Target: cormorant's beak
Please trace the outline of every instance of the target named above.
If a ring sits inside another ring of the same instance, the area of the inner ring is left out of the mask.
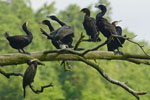
[[[84,11],[80,10],[81,13],[84,13],[82,12]]]
[[[28,25],[29,21],[26,21],[26,25]]]
[[[36,61],[38,65],[44,65],[42,66],[46,65],[40,61],[41,60],[35,59],[31,59],[30,62]]]
[[[118,25],[119,23],[119,21],[117,21],[113,24]]]
[[[119,23],[123,21],[121,20],[118,21]]]
[[[42,65],[45,66],[45,64],[41,62],[37,61],[38,65]]]
[[[116,25],[117,25],[123,20],[118,20],[120,21],[116,21],[115,24]]]
[[[98,8],[98,5],[95,5],[95,8]]]
[[[43,24],[43,22],[38,22],[39,24]]]
[[[51,19],[51,17],[50,16],[46,16],[46,17]]]

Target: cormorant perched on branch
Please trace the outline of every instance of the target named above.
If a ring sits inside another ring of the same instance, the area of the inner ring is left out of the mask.
[[[41,28],[42,35],[43,33],[46,37],[47,36],[48,39],[51,39],[52,43],[55,47],[55,48],[60,49],[60,47],[58,41],[57,41],[54,39],[53,38],[50,34],[47,33]],[[43,24],[47,25],[51,33],[52,31],[53,33],[56,32],[55,35],[57,32],[58,31],[54,31],[54,29],[49,20],[43,20],[42,23]]]
[[[117,33],[117,35],[122,36],[122,28],[119,26],[116,25],[120,22],[121,22],[121,20],[119,21],[114,21],[111,23],[115,26]],[[118,38],[120,41],[122,45],[125,41],[125,39],[121,38]],[[123,36],[126,37],[126,35]]]
[[[24,96],[25,99],[25,89],[27,85],[31,85],[31,84],[34,80],[35,75],[37,70],[37,65],[39,64],[40,65],[44,65],[44,64],[40,62],[36,59],[32,59],[34,60],[28,60],[27,63],[29,65],[24,74],[23,78],[23,82]]]
[[[54,31],[54,28],[53,30],[51,23],[50,25],[50,21],[46,20],[42,21],[42,23],[48,26],[51,32],[49,35],[42,29],[41,28],[41,32],[51,39],[54,46],[58,49],[64,49],[69,47],[70,48],[74,47],[72,45],[74,34],[74,32],[71,27],[66,25],[65,23],[61,21],[55,16],[46,16],[49,18],[58,22],[61,26],[61,27]],[[69,68],[70,70],[71,66],[68,61],[66,61]],[[62,64],[64,64],[64,66],[65,66],[65,60],[64,62],[63,60]],[[65,68],[65,69],[67,68],[63,67]]]
[[[56,33],[51,33],[50,35],[56,39],[57,40],[61,41],[61,43],[66,45],[70,48],[74,47],[72,45],[74,34],[74,32],[72,28],[63,22],[59,20],[56,16],[52,15],[50,16],[46,16],[49,18],[59,23],[61,26],[60,28],[56,30],[58,32]]]
[[[28,32],[27,26],[28,22],[25,22],[22,26],[22,28],[25,32],[27,35],[21,35],[9,36],[9,35],[6,31],[5,36],[7,40],[8,40],[11,47],[15,49],[19,49],[17,50],[21,53],[23,53],[30,54],[27,52],[25,52],[23,48],[29,45],[32,41],[33,37],[31,32],[29,30]]]
[[[82,11],[79,11],[85,13],[83,24],[84,28],[85,29],[88,36],[89,36],[89,40],[87,41],[94,41],[92,42],[101,41],[101,39],[97,36],[99,35],[97,26],[96,25],[96,20],[94,18],[90,17],[90,10],[88,8],[84,8],[80,10]]]
[[[101,9],[102,12],[98,13],[96,16],[96,24],[98,28],[104,36],[108,39],[109,39],[112,34],[117,35],[118,34],[115,26],[108,22],[108,20],[104,18],[103,17],[107,10],[105,6],[103,5],[97,5],[99,6],[95,6],[100,9]],[[115,37],[110,41],[109,41],[108,45],[107,43],[108,51],[114,51],[116,48],[118,51],[117,53],[123,54],[119,51],[120,50],[117,48],[122,47],[122,43],[121,42],[123,38],[119,38]]]
[[[120,35],[121,37],[122,33],[122,28],[119,26],[117,26],[119,22],[121,22],[121,20],[119,21],[114,21],[113,20],[112,25],[114,25],[116,29],[117,33],[117,35]]]
[[[56,19],[60,24],[60,25],[64,25],[56,30],[55,31],[51,24],[49,20],[46,20],[42,21],[42,23],[48,26],[50,30],[50,32],[52,33],[48,34],[42,29],[41,30],[42,33],[48,37],[48,39],[51,39],[54,46],[58,49],[66,48],[67,47],[66,46],[70,48],[74,47],[72,45],[73,39],[72,39],[74,36],[74,34],[71,28],[62,22],[61,22],[58,20],[57,20],[58,18],[54,16],[53,20]],[[65,47],[63,47],[64,45]]]

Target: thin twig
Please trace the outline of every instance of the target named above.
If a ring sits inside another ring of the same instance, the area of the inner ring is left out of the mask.
[[[129,41],[130,42],[135,44],[139,46],[146,56],[150,56],[145,52],[146,51],[142,48],[145,47],[136,42],[131,40],[132,39],[135,37],[137,36],[135,36],[131,38],[122,36],[112,34],[112,37],[115,37],[122,38]]]
[[[29,86],[34,93],[38,94],[43,92],[45,88],[51,87],[55,86],[51,83],[50,84],[43,86],[41,86],[41,90],[35,90],[31,84]]]
[[[82,55],[84,55],[89,52],[92,51],[94,51],[98,49],[108,43],[108,40],[105,41],[105,42],[92,49],[89,49],[83,52]]]
[[[102,68],[101,68],[96,64],[90,61],[85,59],[86,58],[80,57],[81,61],[82,61],[88,65],[89,65],[95,69],[99,72],[99,75],[100,73],[103,77],[104,78],[111,83],[119,86],[123,88],[131,94],[137,98],[137,100],[141,100],[140,99],[138,95],[143,95],[147,94],[147,92],[143,92],[135,91],[128,86],[127,86],[125,82],[121,82],[117,80],[115,80],[110,77],[104,72]]]
[[[7,73],[1,69],[0,68],[0,73],[5,76],[5,77],[10,78],[10,76],[22,76],[23,78],[23,74],[21,73]]]
[[[77,49],[85,36],[84,37],[83,33],[81,33],[80,37],[75,46],[74,49],[75,51]]]

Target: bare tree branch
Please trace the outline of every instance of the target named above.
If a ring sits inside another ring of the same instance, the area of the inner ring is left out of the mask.
[[[73,50],[67,49],[57,49],[59,50],[43,51],[39,52],[31,53],[31,55],[19,54],[17,53],[4,55],[0,55],[0,66],[11,65],[17,64],[21,64],[26,63],[26,60],[29,59],[35,58],[40,60],[41,61],[53,61],[64,60],[68,60],[81,61],[94,68],[98,71],[100,75],[104,77],[105,79],[111,83],[119,86],[123,88],[138,99],[139,100],[139,96],[137,95],[143,95],[148,93],[144,92],[135,91],[129,87],[127,86],[125,82],[121,82],[113,79],[106,74],[103,70],[102,68],[101,68],[96,64],[88,60],[98,59],[113,60],[123,60],[135,63],[136,64],[143,64],[150,65],[150,62],[146,61],[150,59],[150,56],[142,55],[138,54],[134,54],[124,53],[124,55],[114,55],[114,53],[113,52],[101,51],[93,51],[94,49],[91,49],[92,51],[89,50],[90,51],[85,52],[84,56],[83,53],[79,51],[78,52]],[[30,87],[34,93],[40,93],[44,91],[44,88],[52,87],[53,86],[51,82],[49,85],[43,86],[42,85],[41,90],[35,90],[30,84]],[[24,76],[21,74],[16,74],[12,73],[6,74],[4,71],[0,70],[0,73],[7,77],[11,76],[9,75],[13,75],[18,76],[16,75]],[[107,42],[106,40],[104,43],[96,47],[95,50],[96,50],[101,46],[105,45]]]
[[[29,86],[34,93],[38,94],[43,92],[45,88],[51,87],[55,86],[51,83],[50,84],[43,86],[41,86],[41,90],[35,90],[31,84]]]
[[[92,49],[89,49],[83,52],[82,55],[84,55],[89,52],[92,51],[94,51],[98,49],[108,43],[108,40],[105,41],[105,42]]]
[[[95,69],[99,72],[100,75],[101,73],[101,77],[102,76],[108,81],[113,84],[117,85],[123,88],[131,94],[137,98],[137,100],[139,100],[140,99],[138,95],[143,95],[147,94],[147,92],[143,92],[135,91],[125,84],[125,82],[121,82],[117,80],[115,80],[110,77],[104,72],[102,68],[101,68],[97,65],[94,63],[90,61],[85,59],[86,58],[80,57],[81,61],[82,61],[88,65],[89,65]]]
[[[139,46],[142,51],[143,51],[145,55],[149,56],[145,51],[143,47],[145,47],[136,42],[131,40],[132,39],[137,36],[131,37],[133,38],[125,37],[121,36],[112,34],[112,37],[119,37],[129,41],[130,42],[135,44]]]
[[[74,48],[74,50],[76,50],[82,41],[85,36],[84,37],[83,33],[81,33],[80,37],[76,44]]]
[[[43,51],[31,53],[31,55],[28,55],[17,53],[8,54],[4,55],[0,55],[0,67],[8,65],[14,65],[26,63],[26,60],[29,59],[35,58],[40,60],[41,61],[58,61],[67,60],[80,61],[79,56],[82,56],[82,52],[78,51],[78,52],[73,50],[65,49],[61,49],[63,50],[59,50]],[[150,59],[150,56],[143,55],[139,54],[134,54],[124,53],[124,55],[114,55],[114,53],[113,52],[103,51],[91,51],[87,53],[83,56],[86,59],[97,59],[114,60],[122,60],[129,61],[135,63],[135,59],[139,59],[148,60]],[[147,61],[136,60],[136,63],[142,64],[146,64],[149,65],[149,62]],[[132,60],[128,58],[133,58]],[[134,62],[133,60],[134,58]]]
[[[23,74],[21,73],[7,73],[1,69],[0,68],[0,73],[6,77],[6,78],[10,78],[10,76],[22,76],[23,78]]]

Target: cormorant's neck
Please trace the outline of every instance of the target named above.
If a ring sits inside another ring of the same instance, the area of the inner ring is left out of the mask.
[[[56,21],[62,26],[67,25],[61,21],[57,18],[57,19],[54,20]]]
[[[49,22],[45,25],[47,25],[50,31],[50,32],[54,31],[54,29],[50,22]]]
[[[98,13],[96,17],[96,19],[99,18],[103,17],[105,14],[107,10],[108,9],[104,8],[100,10],[103,12]]]
[[[87,16],[90,16],[90,11],[88,9],[85,15]]]
[[[24,24],[22,27],[23,29],[29,38],[30,36],[31,40],[33,37],[32,33],[29,31],[28,30],[26,25]]]

